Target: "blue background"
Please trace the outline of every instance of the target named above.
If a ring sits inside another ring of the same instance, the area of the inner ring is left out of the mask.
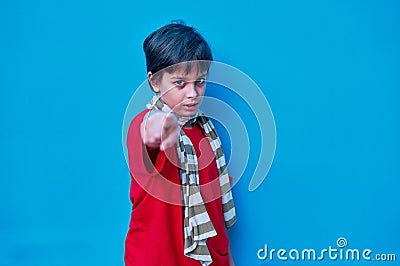
[[[256,252],[266,244],[272,248],[321,248],[336,247],[336,238],[346,237],[349,248],[370,248],[376,253],[395,253],[400,260],[400,203],[399,122],[400,54],[399,1],[243,1],[236,3],[229,1],[141,1],[23,1],[1,0],[0,5],[0,177],[0,265],[123,265],[124,238],[128,227],[130,209],[129,194],[129,174],[122,151],[121,136],[123,116],[130,97],[146,76],[142,42],[149,33],[173,19],[180,18],[199,29],[211,46],[216,60],[231,64],[248,74],[263,90],[273,111],[277,129],[277,148],[274,162],[266,180],[256,191],[251,193],[247,190],[250,177],[244,176],[234,189],[239,222],[229,231],[236,265],[279,265],[308,263],[257,260]],[[330,261],[326,259],[319,265],[346,265],[345,261]],[[348,265],[373,265],[373,262],[349,262]]]

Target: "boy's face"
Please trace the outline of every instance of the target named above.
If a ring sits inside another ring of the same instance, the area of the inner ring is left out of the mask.
[[[177,70],[170,73],[163,71],[160,78],[152,80],[152,75],[149,71],[148,77],[151,81],[152,86],[155,91],[161,93],[161,98],[173,111],[177,116],[191,116],[195,115],[205,91],[206,85],[206,79],[207,73],[202,73],[199,71],[197,66],[193,65],[190,71],[187,74],[185,67],[179,67]]]

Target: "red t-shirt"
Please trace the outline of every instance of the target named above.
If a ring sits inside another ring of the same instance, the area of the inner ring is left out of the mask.
[[[130,198],[132,203],[132,209],[129,229],[125,243],[125,265],[130,266],[189,266],[200,265],[199,261],[186,257],[183,251],[183,212],[181,196],[176,147],[171,147],[164,152],[159,150],[147,151],[142,141],[140,131],[140,124],[148,110],[144,110],[133,119],[129,128],[127,138],[129,165],[132,179],[131,180]],[[212,266],[229,266],[228,249],[228,240],[224,225],[221,198],[215,196],[219,192],[218,174],[213,151],[199,126],[195,125],[192,129],[183,129],[193,143],[198,158],[200,185],[213,184],[207,188],[201,187],[201,191],[206,208],[218,236],[207,239],[207,244],[213,261]]]

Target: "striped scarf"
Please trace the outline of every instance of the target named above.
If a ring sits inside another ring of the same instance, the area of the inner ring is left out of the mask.
[[[192,143],[182,129],[180,131],[176,146],[179,160],[182,197],[182,201],[184,205],[184,254],[188,257],[200,261],[203,266],[206,266],[212,263],[212,259],[206,243],[207,239],[217,234],[206,210],[205,205],[200,192],[200,187],[198,169],[198,163],[196,153]],[[222,206],[225,224],[227,228],[231,227],[236,220],[235,209],[232,197],[230,182],[227,171],[225,159],[220,140],[211,121],[199,110],[196,115],[192,117],[178,117],[178,123],[182,128],[188,121],[194,121],[198,122],[209,141],[215,155],[217,168],[219,176],[219,182],[222,198]],[[162,101],[159,94],[156,94],[146,106],[149,109],[161,110],[167,112],[172,112],[171,108]]]

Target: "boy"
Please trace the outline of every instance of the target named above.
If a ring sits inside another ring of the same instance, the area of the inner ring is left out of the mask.
[[[213,58],[208,44],[195,29],[180,23],[171,23],[157,30],[148,36],[143,43],[150,87],[156,93],[145,109],[132,120],[127,136],[128,160],[132,179],[130,193],[132,204],[131,220],[125,244],[125,265],[130,266],[157,266],[161,265],[182,266],[202,265],[223,266],[234,265],[225,228],[229,228],[236,220],[235,212],[221,143],[210,120],[198,108],[205,90],[207,73]]]

